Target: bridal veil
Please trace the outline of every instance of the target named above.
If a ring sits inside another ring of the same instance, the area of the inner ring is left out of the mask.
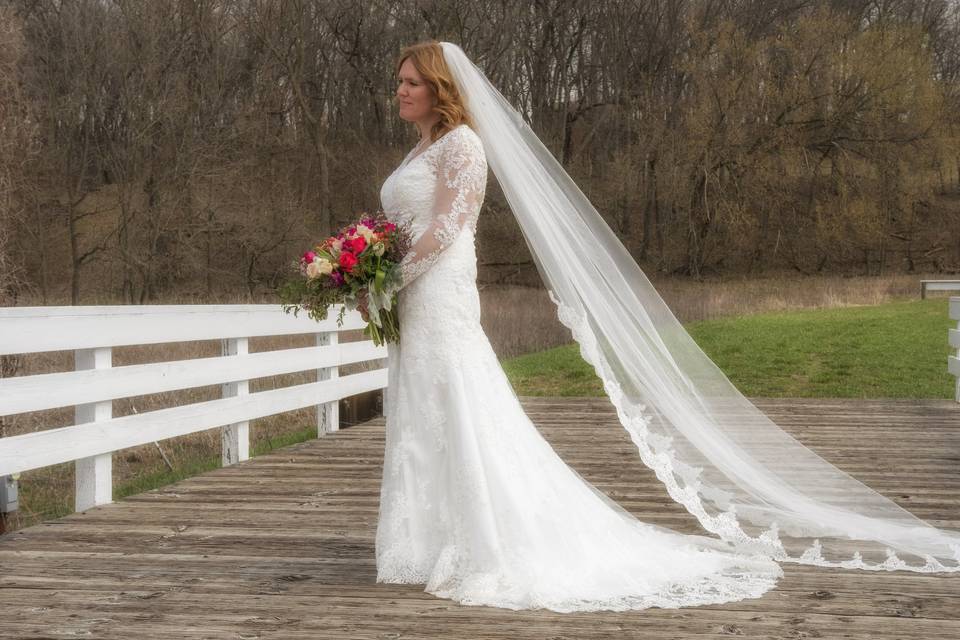
[[[584,359],[592,365],[645,464],[654,471],[673,499],[683,505],[706,529],[740,550],[767,555],[777,560],[830,567],[928,572],[960,572],[960,533],[935,528],[818,456],[772,421],[736,389],[683,328],[616,235],[519,114],[456,43],[441,42],[445,61],[473,118],[488,161],[513,212],[562,323],[570,329]]]

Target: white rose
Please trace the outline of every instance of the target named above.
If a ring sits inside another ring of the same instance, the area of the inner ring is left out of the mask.
[[[320,274],[325,275],[329,274],[333,271],[334,267],[332,263],[328,260],[324,258],[320,258],[314,262],[314,263],[319,265],[318,270]]]
[[[320,275],[320,264],[316,260],[309,263],[306,268],[306,274],[309,279],[314,279]]]

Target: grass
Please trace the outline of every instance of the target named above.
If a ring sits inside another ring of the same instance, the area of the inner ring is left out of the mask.
[[[114,489],[114,497],[118,498],[139,493],[171,484],[180,480],[201,474],[221,467],[221,454],[194,457],[183,460],[172,470],[166,468],[162,471],[145,474],[131,479]],[[250,449],[250,458],[269,453],[276,449],[306,441],[317,437],[317,426],[308,426],[295,431],[284,433],[261,442]]]
[[[950,352],[946,331],[955,325],[949,318],[946,297],[875,305],[756,314],[688,323],[686,328],[704,351],[746,396],[760,397],[952,398],[953,378],[946,372],[946,358]],[[591,366],[579,358],[579,345],[571,344],[541,352],[512,358],[502,363],[518,395],[603,395],[603,389]]]
[[[779,273],[761,277],[749,276],[710,277],[698,282],[685,277],[654,274],[654,286],[676,316],[684,323],[762,313],[775,313],[806,309],[819,309],[849,306],[879,305],[891,302],[917,300],[920,280],[953,277],[946,274],[892,274],[850,277],[835,275],[811,277]],[[569,331],[556,319],[556,309],[545,289],[520,286],[489,285],[481,287],[482,323],[497,355],[502,359],[531,354],[567,344],[571,341]]]
[[[165,486],[221,467],[221,454],[214,455],[202,453],[198,450],[194,455],[188,454],[180,457],[172,470],[165,466],[159,469],[153,467],[116,484],[113,489],[113,496],[115,500]],[[22,502],[34,505],[36,512],[27,525],[40,521],[62,517],[74,512],[72,495],[63,494],[52,500],[43,487],[27,482],[21,488]],[[308,426],[257,441],[250,449],[250,458],[262,455],[277,449],[316,438],[317,432],[316,426]],[[72,474],[73,463],[55,466],[62,467],[61,471]],[[40,489],[39,495],[34,495],[34,489]],[[115,462],[118,454],[114,453]]]

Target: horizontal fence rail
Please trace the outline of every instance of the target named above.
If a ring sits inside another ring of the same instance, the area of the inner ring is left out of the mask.
[[[955,354],[948,357],[948,371],[957,378],[955,385],[955,400],[960,404],[960,297],[951,297],[949,303],[949,310],[950,318],[958,322],[957,329],[950,329],[948,337],[950,346],[957,351]]]
[[[921,298],[925,299],[928,291],[960,291],[960,280],[921,280]]]
[[[339,399],[387,387],[386,367],[340,376],[339,366],[387,358],[387,349],[368,340],[340,344],[339,332],[365,328],[358,311],[345,312],[342,326],[336,326],[340,307],[331,308],[328,319],[317,323],[302,312],[297,316],[285,313],[281,305],[135,305],[127,306],[31,307],[0,308],[0,356],[73,350],[76,370],[0,379],[0,417],[72,406],[76,417],[72,426],[48,428],[25,434],[0,438],[0,482],[25,471],[68,462],[76,463],[76,511],[112,501],[112,455],[115,451],[220,427],[223,465],[229,465],[249,458],[249,421],[317,405],[317,436],[339,430]],[[219,339],[221,356],[112,367],[113,347],[146,345]],[[221,398],[119,417],[112,416],[112,401],[122,398],[201,387],[221,384]],[[249,353],[249,338],[300,334],[315,335],[315,346]],[[315,371],[315,382],[250,393],[249,380],[305,371]]]
[[[328,319],[318,323],[308,318],[304,311],[297,316],[283,313],[281,305],[132,305],[128,306],[26,307],[0,308],[0,355],[86,349],[109,346],[140,345],[201,340],[216,340],[340,331],[362,329],[365,325],[357,311],[345,313],[343,327],[337,327],[336,320],[340,307],[332,308]]]
[[[0,379],[0,415],[8,415],[153,393],[157,393],[316,369],[382,358],[380,350],[369,341],[324,346],[146,364]]]

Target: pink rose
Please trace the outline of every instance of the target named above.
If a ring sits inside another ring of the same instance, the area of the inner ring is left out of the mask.
[[[302,258],[302,262],[309,263],[313,262],[316,257],[316,253],[312,251],[308,251],[303,254]]]

